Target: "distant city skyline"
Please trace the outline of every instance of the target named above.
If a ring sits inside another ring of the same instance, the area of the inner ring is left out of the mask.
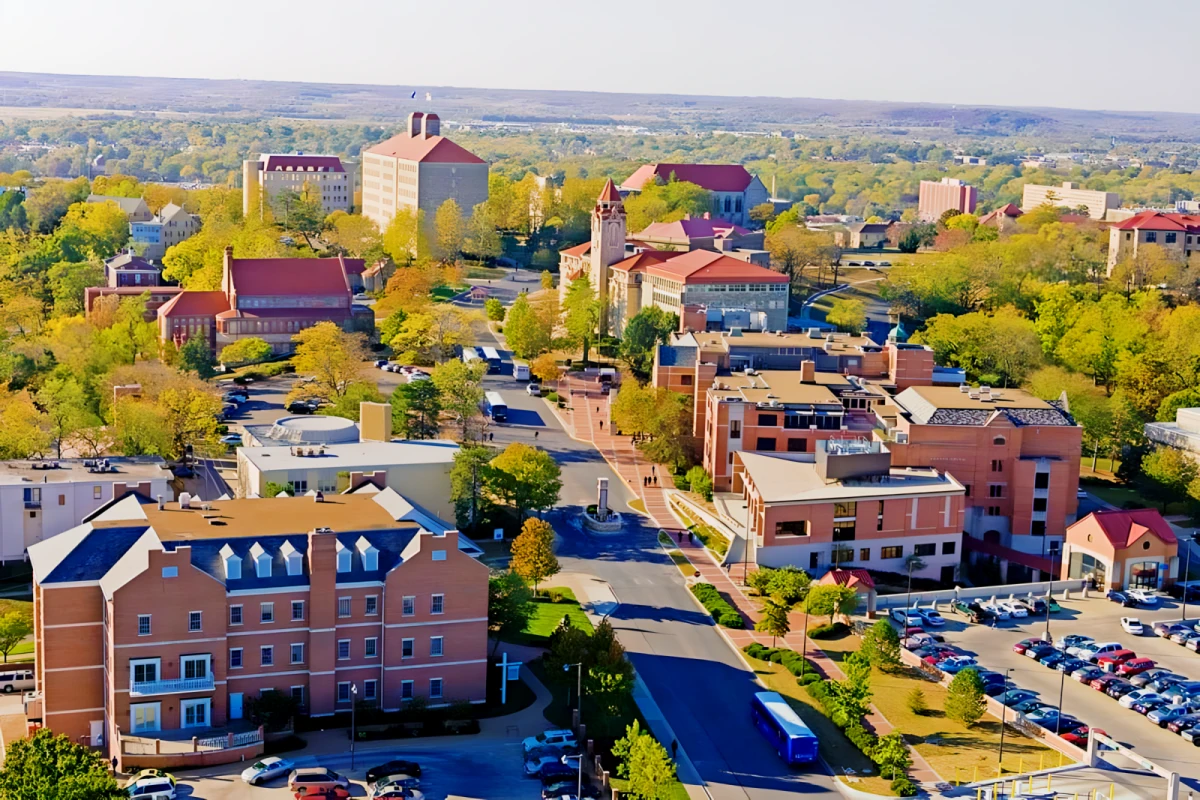
[[[10,35],[0,53],[0,71],[428,86],[436,110],[436,87],[478,87],[631,93],[794,97],[946,104],[1200,113],[1200,97],[1174,80],[1161,80],[1166,54],[1171,75],[1188,75],[1200,67],[1200,57],[1190,37],[1200,19],[1200,6],[1171,6],[1167,22],[1142,32],[1123,23],[1132,7],[1109,0],[1010,1],[1002,6],[967,7],[944,0],[924,0],[911,8],[875,0],[861,0],[852,6],[768,0],[736,6],[711,0],[573,2],[460,0],[446,3],[293,0],[215,0],[204,6],[168,3],[153,10],[130,0],[59,0],[52,5],[0,0],[0,14]]]

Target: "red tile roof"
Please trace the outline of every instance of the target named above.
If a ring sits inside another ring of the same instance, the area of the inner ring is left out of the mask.
[[[229,309],[229,302],[223,291],[182,291],[158,309],[159,317],[182,316],[214,316]]]
[[[1200,231],[1200,216],[1152,211],[1143,211],[1129,218],[1114,226],[1117,230],[1146,230],[1161,231],[1194,232]]]
[[[1087,524],[1089,520],[1098,525],[1115,548],[1119,550],[1127,547],[1148,533],[1167,544],[1176,544],[1177,539],[1171,527],[1156,509],[1118,510],[1114,509],[1093,512],[1072,526]]]
[[[724,283],[728,282],[763,283],[789,283],[788,276],[764,267],[754,265],[713,251],[703,250],[695,250],[690,252],[673,256],[663,264],[651,267],[651,271],[669,278],[680,280],[687,284]]]
[[[660,264],[670,259],[674,254],[670,252],[649,249],[611,265],[610,269],[628,272],[644,272],[648,266]]]
[[[590,250],[591,242],[587,242],[559,251],[563,254],[571,256],[582,256],[587,255]]]
[[[1009,203],[1004,206],[987,213],[982,216],[979,220],[979,224],[988,224],[997,220],[1001,217],[1006,217],[1014,219],[1020,217],[1023,213],[1019,207],[1011,203]]]
[[[405,160],[428,163],[447,163],[484,164],[483,160],[461,146],[443,136],[411,136],[405,131],[368,149],[367,152]]]
[[[264,154],[261,158],[264,164],[264,171],[293,171],[316,172],[332,172],[341,173],[345,171],[338,156],[324,155],[284,154]]]
[[[874,589],[875,585],[868,571],[864,569],[855,568],[853,569],[832,569],[818,580],[818,584],[828,585],[833,584],[852,587],[862,586],[868,589]]]
[[[723,219],[693,218],[687,218],[671,222],[660,222],[652,223],[636,235],[648,239],[686,239],[706,237],[724,237],[732,235],[740,236],[748,234],[748,230]]]
[[[618,202],[622,199],[620,194],[611,178],[609,178],[606,183],[598,199],[598,202]]]
[[[676,180],[694,183],[709,191],[724,192],[740,192],[745,190],[753,179],[751,175],[742,165],[696,164],[674,164],[665,163],[643,165],[620,185],[623,190],[640,191],[645,183],[653,177],[665,182],[669,181],[673,173]]]
[[[265,258],[261,259],[232,259],[231,266],[233,287],[238,296],[269,295],[336,295],[349,294],[350,290],[339,258]],[[363,263],[358,260],[360,270]]]

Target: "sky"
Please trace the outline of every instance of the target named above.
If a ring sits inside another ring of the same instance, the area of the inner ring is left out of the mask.
[[[1166,3],[1143,28],[1132,16],[1139,5],[1113,0],[1007,0],[1000,2],[829,0],[556,0],[206,0],[202,3],[156,3],[128,0],[0,0],[0,26],[7,34],[0,50],[0,71],[317,81],[322,82],[751,96],[755,95],[987,105],[1200,112],[1200,96],[1186,80],[1200,68],[1200,49],[1195,42],[1200,3]]]

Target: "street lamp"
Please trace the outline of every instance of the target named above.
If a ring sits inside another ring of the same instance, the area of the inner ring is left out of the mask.
[[[906,598],[906,606],[904,614],[904,627],[906,633],[908,626],[908,610],[911,606],[912,576],[914,569],[924,569],[927,565],[919,556],[914,553],[905,559],[908,575],[908,584]]]
[[[573,666],[577,671],[577,726],[582,726],[582,662],[563,664],[563,671],[568,673]],[[583,760],[581,751],[580,755],[576,756],[578,760],[578,777],[577,798],[582,796],[582,768]]]
[[[1188,539],[1184,540],[1187,551],[1183,576],[1183,586],[1181,604],[1182,619],[1186,621],[1187,597],[1189,588],[1190,566],[1190,558],[1192,550],[1192,545],[1200,540],[1200,536],[1194,530],[1192,534]]]
[[[1002,703],[1001,723],[1001,727],[999,748],[998,775],[1002,776],[1003,753],[1005,733],[1005,717],[1007,705]],[[1004,684],[1004,693],[1008,693],[1009,676],[1013,668],[1006,668],[1004,675],[1005,679]]]
[[[352,717],[350,750],[351,762],[350,768],[353,772],[355,764],[355,746],[356,734],[355,711],[357,692],[357,687],[355,683],[351,683],[350,689],[351,699],[351,715]]]

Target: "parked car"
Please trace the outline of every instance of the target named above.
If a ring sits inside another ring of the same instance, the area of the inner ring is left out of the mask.
[[[1013,706],[1024,701],[1037,698],[1037,694],[1031,691],[1023,689],[1011,689],[996,697],[997,701],[1006,706]]]
[[[1039,660],[1048,655],[1061,655],[1058,650],[1048,643],[1035,646],[1026,649],[1024,655],[1028,658],[1035,660]]]
[[[1107,642],[1103,643],[1094,643],[1086,647],[1080,647],[1078,650],[1078,657],[1090,662],[1094,662],[1102,656],[1116,651],[1126,649],[1119,642]]]
[[[929,609],[915,609],[917,614],[921,616],[925,624],[934,627],[942,627],[946,624],[945,620],[939,612],[931,608]]]
[[[977,674],[980,679],[985,685],[996,684],[1001,684],[1005,682],[1006,678],[1004,674],[991,670],[981,668],[977,670]]]
[[[554,763],[561,763],[562,755],[561,750],[551,747],[537,748],[525,753],[524,770],[527,776],[533,776],[539,774],[543,766]]]
[[[1137,689],[1126,694],[1119,699],[1119,704],[1125,708],[1132,708],[1134,704],[1142,701],[1161,698],[1161,696],[1155,692],[1148,689]]]
[[[542,389],[540,385],[536,383],[529,383],[526,388],[527,394],[534,397],[542,397]]]
[[[1158,596],[1141,588],[1135,588],[1127,591],[1126,594],[1137,603],[1144,606],[1153,607],[1159,605],[1159,600]]]
[[[1058,671],[1063,672],[1069,675],[1076,670],[1088,665],[1088,663],[1082,659],[1069,656],[1056,664],[1054,668]]]
[[[1138,607],[1137,601],[1128,595],[1124,593],[1115,590],[1111,590],[1106,593],[1106,598],[1110,601],[1126,607]]]
[[[1119,649],[1101,655],[1096,658],[1096,665],[1105,671],[1112,673],[1116,671],[1117,666],[1125,662],[1136,658],[1137,656],[1134,651],[1127,649]]]
[[[523,740],[523,748],[526,753],[538,748],[554,748],[561,749],[567,747],[577,747],[578,743],[574,732],[568,729],[551,729],[535,736],[528,737]]]
[[[1036,637],[1031,637],[1019,641],[1013,645],[1013,652],[1023,655],[1028,648],[1051,644],[1047,641]]]
[[[1121,679],[1114,675],[1105,675],[1091,681],[1089,685],[1095,690],[1105,692],[1112,683]]]
[[[1011,613],[999,603],[994,601],[989,601],[980,605],[998,620],[1007,620],[1011,618]]]
[[[1069,655],[1077,657],[1077,652],[1080,647],[1090,646],[1095,640],[1089,636],[1074,634],[1069,634],[1058,642],[1058,646],[1062,649]]]
[[[977,663],[975,659],[967,656],[954,656],[937,663],[936,667],[940,670],[949,674],[956,674],[964,669],[976,667]]]
[[[1186,648],[1195,652],[1200,652],[1200,639],[1191,639],[1184,644]]]
[[[1117,667],[1117,674],[1126,677],[1130,677],[1154,668],[1155,663],[1152,659],[1146,658],[1136,658],[1125,662]]]
[[[332,788],[297,791],[294,795],[294,800],[345,800],[351,796],[350,788],[336,786]],[[371,797],[381,797],[384,795],[376,795],[372,793]]]
[[[313,414],[318,406],[310,401],[297,400],[289,403],[286,409],[289,414],[300,415]]]
[[[222,395],[222,400],[226,403],[237,404],[239,405],[248,401],[248,396],[241,393],[229,392]]]
[[[984,693],[989,696],[999,700],[1000,696],[1011,690],[1017,688],[1010,682],[1004,682],[1000,683],[995,683],[985,684]]]
[[[419,790],[411,787],[391,786],[381,786],[371,792],[371,800],[425,800],[425,795]]]
[[[415,789],[419,787],[420,783],[420,779],[405,773],[399,773],[385,776],[379,779],[374,785],[374,790],[379,793],[392,789]]]
[[[381,359],[374,362],[375,367],[381,369],[385,369],[389,363],[387,359]]]
[[[929,650],[928,654],[922,657],[922,661],[931,665],[935,665],[952,657],[963,655],[957,649],[943,645],[937,645],[930,648],[921,648],[922,651]]]
[[[1105,694],[1114,699],[1118,699],[1135,690],[1138,688],[1131,681],[1124,679],[1118,679],[1111,682],[1105,690]]]
[[[1178,716],[1168,722],[1166,726],[1169,731],[1179,734],[1188,729],[1200,725],[1200,713],[1194,712]]]
[[[228,446],[235,447],[243,444],[243,438],[241,434],[228,434],[220,437],[220,442]]]
[[[991,621],[995,616],[976,602],[969,603],[959,600],[955,600],[951,606],[951,610],[960,615],[965,617],[969,622],[978,624]]]
[[[1054,668],[1061,662],[1070,657],[1055,648],[1052,652],[1037,659],[1039,663],[1048,668]]]
[[[1180,737],[1198,747],[1200,747],[1200,725],[1197,725],[1180,731]]]
[[[569,780],[577,777],[578,766],[570,765],[558,761],[543,766],[538,772],[536,776],[541,781],[544,786],[557,782]]]
[[[1160,693],[1177,684],[1189,680],[1180,674],[1170,673],[1165,675],[1160,676],[1146,686],[1151,690]]]
[[[1001,602],[1000,606],[1004,609],[1014,618],[1027,618],[1029,615],[1027,608],[1015,601],[1010,600]]]
[[[1179,703],[1166,703],[1154,709],[1147,714],[1147,718],[1151,721],[1159,725],[1159,727],[1164,728],[1171,722],[1175,720],[1195,713],[1197,707],[1192,705]]]
[[[1134,676],[1130,679],[1133,684],[1140,688],[1145,686],[1162,675],[1170,674],[1169,670],[1162,668],[1155,668]]]
[[[346,777],[323,767],[295,768],[288,777],[288,789],[295,793],[304,794],[331,789],[339,786],[345,788],[349,788],[349,781]]]
[[[1071,673],[1070,676],[1077,681],[1086,684],[1098,677],[1104,674],[1103,670],[1095,666],[1085,666]]]
[[[1178,634],[1171,637],[1171,640],[1182,646],[1195,650],[1197,646],[1194,643],[1200,640],[1200,633],[1194,632],[1190,632],[1185,634]]]
[[[372,784],[389,775],[404,774],[419,778],[421,774],[421,767],[417,762],[406,760],[393,760],[372,768],[366,772],[366,782]]]
[[[1192,626],[1181,623],[1174,623],[1156,622],[1153,626],[1153,630],[1155,634],[1163,638],[1168,638],[1177,633],[1193,630]]]
[[[165,771],[153,768],[149,768],[138,771],[120,784],[120,788],[124,789],[128,789],[132,788],[141,781],[149,779],[164,779],[175,785],[177,780],[173,775]]]
[[[1135,617],[1121,617],[1120,623],[1124,631],[1132,635],[1142,635],[1145,629],[1139,618]]]
[[[1026,715],[1034,711],[1046,709],[1055,709],[1056,707],[1052,705],[1036,699],[1031,699],[1018,704],[1012,707],[1014,711]]]
[[[912,609],[896,608],[891,611],[891,617],[896,621],[907,626],[919,626],[924,622],[924,618]]]
[[[1060,736],[1089,728],[1087,724],[1073,717],[1065,716],[1060,718],[1057,725],[1049,729],[1055,732]]]
[[[1144,716],[1162,706],[1170,704],[1167,700],[1161,696],[1156,698],[1139,700],[1134,703],[1131,708],[1136,712]]]
[[[1183,681],[1172,685],[1162,690],[1161,694],[1169,700],[1176,703],[1185,702],[1189,702],[1196,698],[1200,698],[1200,681]]]
[[[294,763],[287,759],[272,756],[258,760],[251,766],[242,771],[241,776],[243,781],[251,785],[256,785],[280,777],[287,775],[294,769]]]
[[[566,796],[575,797],[578,786],[575,780],[556,782],[542,788],[542,800],[552,800]],[[592,784],[585,782],[582,788],[582,798],[589,800],[599,797],[600,793]]]
[[[1088,739],[1093,731],[1097,733],[1104,734],[1103,730],[1084,726],[1070,731],[1062,732],[1059,734],[1064,740],[1081,748],[1086,748]]]

